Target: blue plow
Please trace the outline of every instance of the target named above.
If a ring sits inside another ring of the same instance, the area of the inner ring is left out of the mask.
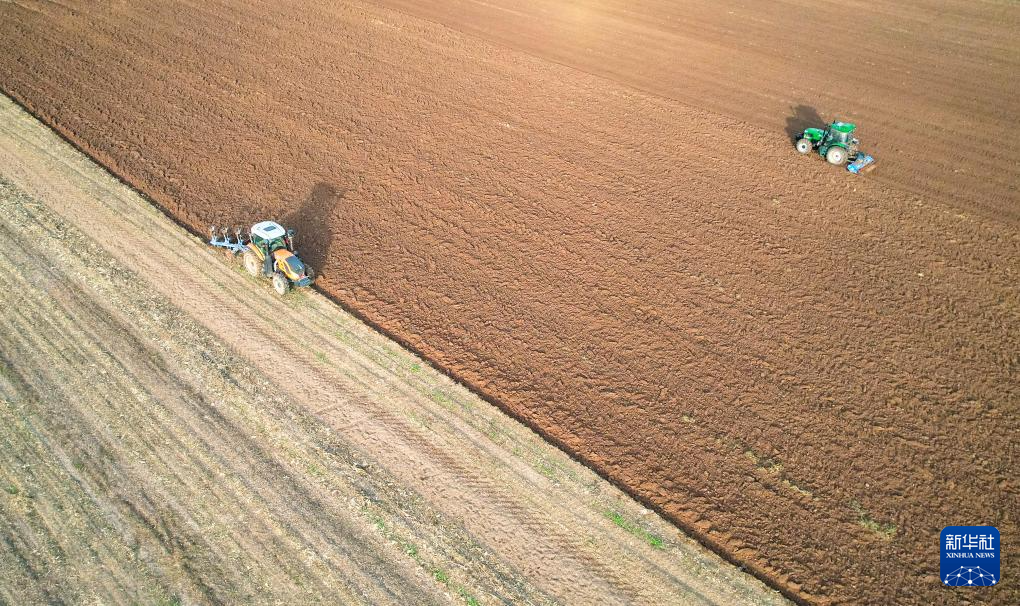
[[[233,239],[231,236],[231,230],[228,228],[223,228],[217,229],[216,225],[210,228],[210,239],[209,244],[229,250],[235,254],[243,253],[246,248],[246,246],[241,228],[233,228]],[[220,237],[217,237],[217,233],[220,233]]]
[[[875,160],[872,156],[862,153],[858,153],[854,160],[847,165],[847,168],[851,173],[858,174],[866,172],[872,168]]]

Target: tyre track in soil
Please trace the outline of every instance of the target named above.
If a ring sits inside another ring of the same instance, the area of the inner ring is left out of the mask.
[[[266,4],[245,11],[221,2],[206,10],[187,4],[155,4],[145,14],[109,8],[65,18],[39,34],[44,44],[69,48],[58,64],[46,53],[17,57],[37,69],[5,72],[31,108],[197,231],[207,223],[306,213],[329,218],[328,225],[300,224],[305,249],[322,260],[321,287],[564,444],[590,464],[786,590],[810,600],[862,599],[877,587],[901,587],[903,601],[920,600],[937,586],[927,552],[939,518],[961,510],[1009,526],[1014,519],[1010,443],[1016,400],[1016,232],[1001,223],[865,180],[848,181],[816,163],[791,163],[789,149],[767,132],[475,41],[427,23],[361,5],[301,4],[306,14]],[[74,105],[62,94],[75,88],[86,99],[114,87],[128,90],[117,104]],[[336,205],[296,204],[320,183],[342,184]],[[176,55],[138,90],[124,74],[152,71],[161,52]],[[215,35],[223,13],[233,18],[236,36]],[[700,142],[720,135],[735,145],[706,151]],[[98,93],[84,81],[66,82],[70,73],[99,76]],[[897,528],[891,540],[869,529],[874,520]]]
[[[738,582],[742,576],[669,527],[642,515],[636,503],[622,510],[661,537],[665,549],[658,549],[618,528],[606,515],[621,505],[621,494],[529,433],[444,378],[439,385],[421,375],[420,362],[343,314],[334,305],[315,295],[281,300],[238,273],[119,184],[111,194],[109,176],[91,177],[85,160],[67,157],[62,144],[50,133],[25,128],[25,117],[9,104],[3,115],[17,126],[0,129],[5,173],[86,232],[110,234],[102,243],[122,265],[130,267],[237,350],[252,353],[251,342],[274,341],[272,351],[254,353],[254,362],[268,375],[304,378],[298,383],[280,381],[282,390],[320,413],[332,428],[398,481],[466,530],[470,537],[516,574],[557,599],[569,603],[659,603],[662,599],[697,603],[772,602],[779,596]],[[171,445],[175,452],[211,452],[227,457],[236,446],[195,418],[183,435],[210,435],[206,440]],[[296,520],[287,532],[305,541],[311,538]],[[272,328],[279,325],[307,327],[305,331],[278,335]],[[35,165],[22,159],[43,152],[46,165]],[[518,592],[512,602],[542,602]],[[171,430],[169,423],[151,430],[153,436]],[[249,458],[260,462],[272,453],[268,449]],[[502,595],[483,584],[484,595]],[[194,403],[197,416],[208,402]],[[197,492],[216,491],[205,485]],[[288,496],[301,503],[302,494]],[[504,596],[516,595],[504,587]]]
[[[229,451],[225,445],[238,428],[220,425],[211,427],[210,412],[216,407],[185,385],[179,384],[146,386],[155,393],[144,393],[141,398],[154,401],[173,401],[175,393],[190,407],[191,418],[172,418],[172,425],[153,418],[144,407],[122,409],[121,417],[131,420],[131,427],[142,436],[172,436],[174,431],[185,430],[186,440],[132,443],[110,434],[111,430],[128,433],[127,427],[107,428],[98,440],[107,443],[120,439],[129,452],[147,452],[154,456],[160,452],[199,453],[188,463],[200,470],[199,481],[173,473],[169,476],[170,483],[178,488],[171,503],[172,510],[185,518],[186,526],[207,527],[210,521],[196,519],[190,515],[192,508],[184,504],[212,498],[210,508],[219,511],[237,511],[237,504],[217,484],[213,470],[227,467],[232,459],[241,455],[243,460],[268,461],[266,453],[251,447],[241,454],[233,444]],[[60,376],[42,376],[36,380],[44,385],[59,385],[61,381],[82,385],[88,375],[81,370],[97,359],[105,361],[101,375],[134,377],[168,372],[166,368],[142,368],[117,353],[145,351],[141,343],[124,343],[117,332],[106,338],[89,329],[91,316],[110,321],[106,313],[96,308],[86,297],[69,289],[58,294],[57,302],[66,316],[58,326],[45,326],[38,317],[22,315],[16,329],[9,332],[45,343],[48,335],[74,335],[46,348],[35,348],[37,352],[74,350],[74,357],[66,360],[67,368],[60,368]],[[323,595],[328,593],[315,576],[295,566],[296,561],[275,557],[274,551],[250,539],[245,535],[228,548],[231,553],[245,553],[255,560],[265,553],[271,561],[261,563],[263,567],[277,569],[295,578],[304,573],[313,589]],[[346,598],[374,601],[392,599],[402,593],[389,586],[392,581],[383,574],[376,578],[355,578],[346,592]],[[358,564],[355,572],[381,567],[383,560],[367,561],[373,554],[359,545],[353,548],[330,541],[330,547],[339,548],[336,558]],[[313,535],[323,535],[322,528],[308,527],[299,516],[294,523],[282,523],[282,530],[300,544],[314,544]],[[45,359],[28,355],[34,349],[14,346],[10,349],[25,367],[46,369]],[[274,505],[260,495],[255,486],[243,481],[241,486],[232,486],[232,490],[241,489],[244,501],[253,501],[256,508]],[[122,385],[103,381],[102,387],[110,401],[131,401],[132,390]],[[272,536],[273,530],[260,519],[246,522],[245,530],[253,537]],[[306,503],[307,496],[291,489],[288,482],[277,487],[287,503]],[[73,428],[88,427],[87,418],[101,416],[94,408],[73,421],[67,421],[63,430],[69,433]],[[165,528],[165,523],[160,521],[162,541],[180,543],[183,528]],[[129,468],[130,482],[141,485],[146,494],[154,491],[139,470]],[[93,478],[99,492],[109,492],[116,480],[127,483],[123,478]],[[240,470],[260,484],[265,485],[270,476],[260,476],[258,470],[245,466]],[[83,345],[108,341],[109,350],[88,351]],[[27,284],[6,284],[8,291],[28,291]],[[340,531],[341,535],[351,533],[350,525],[341,525],[326,534]],[[77,392],[64,392],[58,400],[71,401],[77,397]],[[286,476],[282,469],[269,467],[276,479]],[[302,514],[310,513],[321,519],[323,511],[297,511]],[[54,282],[67,282],[64,276],[52,276]],[[33,300],[30,309],[38,310],[41,303]],[[237,595],[235,587],[227,587],[228,594]],[[219,602],[218,596],[207,593],[207,597]],[[78,315],[73,308],[84,309],[84,314]],[[220,570],[210,576],[222,576]],[[424,599],[420,594],[412,599]]]
[[[17,470],[6,481],[31,490],[28,504],[8,500],[7,520],[28,520],[20,528],[4,530],[9,545],[23,540],[36,555],[40,542],[51,549],[36,560],[48,579],[40,583],[19,584],[16,571],[4,570],[5,595],[18,603],[34,603],[40,585],[52,587],[43,594],[75,601],[96,595],[149,602],[170,601],[183,595],[204,602],[266,602],[287,597],[316,601],[339,598],[352,603],[443,602],[403,561],[377,551],[366,524],[355,525],[315,503],[316,497],[299,488],[308,481],[280,465],[237,427],[212,421],[217,406],[168,369],[196,362],[197,352],[163,361],[150,338],[144,344],[133,338],[134,327],[122,314],[96,301],[95,284],[81,284],[82,276],[60,273],[59,247],[88,244],[88,240],[50,240],[51,250],[40,249],[4,224],[4,241],[10,245],[3,261],[4,323],[2,346],[5,380],[15,375],[13,390],[3,390],[9,428],[26,426],[39,443],[34,453],[19,460],[21,468],[48,472],[17,480]],[[101,256],[85,254],[77,262],[108,261],[91,279],[110,279],[102,273],[122,269]],[[305,548],[330,562],[333,571],[307,565],[300,555]],[[68,532],[68,519],[90,521]],[[86,275],[95,268],[75,267]],[[60,251],[72,257],[81,251]],[[42,278],[46,288],[33,287]],[[5,212],[20,210],[5,204]],[[123,279],[117,286],[131,288]],[[312,519],[322,526],[308,527]]]

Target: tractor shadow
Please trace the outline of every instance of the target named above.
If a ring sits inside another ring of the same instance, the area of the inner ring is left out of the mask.
[[[803,132],[806,128],[813,127],[819,127],[824,128],[826,124],[823,119],[815,108],[804,105],[798,105],[793,108],[793,115],[787,117],[785,130],[791,142],[796,142],[798,135]]]
[[[284,224],[287,228],[296,230],[295,244],[301,258],[319,274],[328,259],[332,242],[332,225],[333,213],[338,204],[344,199],[347,190],[325,182],[320,182],[315,185],[310,193],[297,207],[292,209],[284,218]]]

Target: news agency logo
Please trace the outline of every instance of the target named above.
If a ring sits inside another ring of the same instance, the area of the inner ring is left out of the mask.
[[[942,530],[940,540],[941,544],[940,577],[943,584],[950,586],[990,586],[998,584],[1000,580],[1000,533],[994,526],[948,526]]]

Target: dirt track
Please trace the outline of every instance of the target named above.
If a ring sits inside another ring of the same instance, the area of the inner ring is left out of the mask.
[[[189,235],[4,98],[0,102],[0,234],[5,244],[0,261],[0,561],[0,603],[161,603],[572,604],[613,603],[785,604],[779,595],[714,556],[534,434],[312,292],[280,299]]]
[[[418,19],[363,4],[221,4],[157,3],[144,10],[125,6],[0,5],[0,32],[10,41],[0,60],[1,86],[191,227],[277,216],[299,228],[324,290],[415,347],[720,549],[804,600],[923,603],[948,599],[936,580],[938,530],[961,516],[1016,532],[1017,361],[1020,344],[1016,271],[1020,257],[1008,166],[1015,142],[990,153],[987,135],[1012,101],[972,107],[978,151],[945,155],[932,143],[937,162],[960,161],[986,187],[975,197],[936,198],[928,194],[970,187],[940,173],[916,195],[902,190],[921,174],[911,157],[892,155],[880,132],[900,111],[863,115],[887,177],[854,180],[816,160],[796,157],[781,134],[637,90],[634,78],[603,78],[499,46]],[[998,66],[1010,65],[1010,42],[989,24],[976,47]],[[691,32],[660,48],[712,54]],[[713,99],[734,98],[735,84],[698,83]],[[763,95],[787,85],[778,71],[762,68]],[[1008,579],[993,596],[1008,602],[1018,587]],[[750,77],[760,66],[748,50],[749,64],[734,64]],[[1005,7],[999,23],[1014,24],[1014,8]],[[646,38],[626,31],[632,47]],[[888,55],[876,41],[868,52]],[[749,92],[740,105],[757,106]],[[890,82],[864,78],[866,87]]]

